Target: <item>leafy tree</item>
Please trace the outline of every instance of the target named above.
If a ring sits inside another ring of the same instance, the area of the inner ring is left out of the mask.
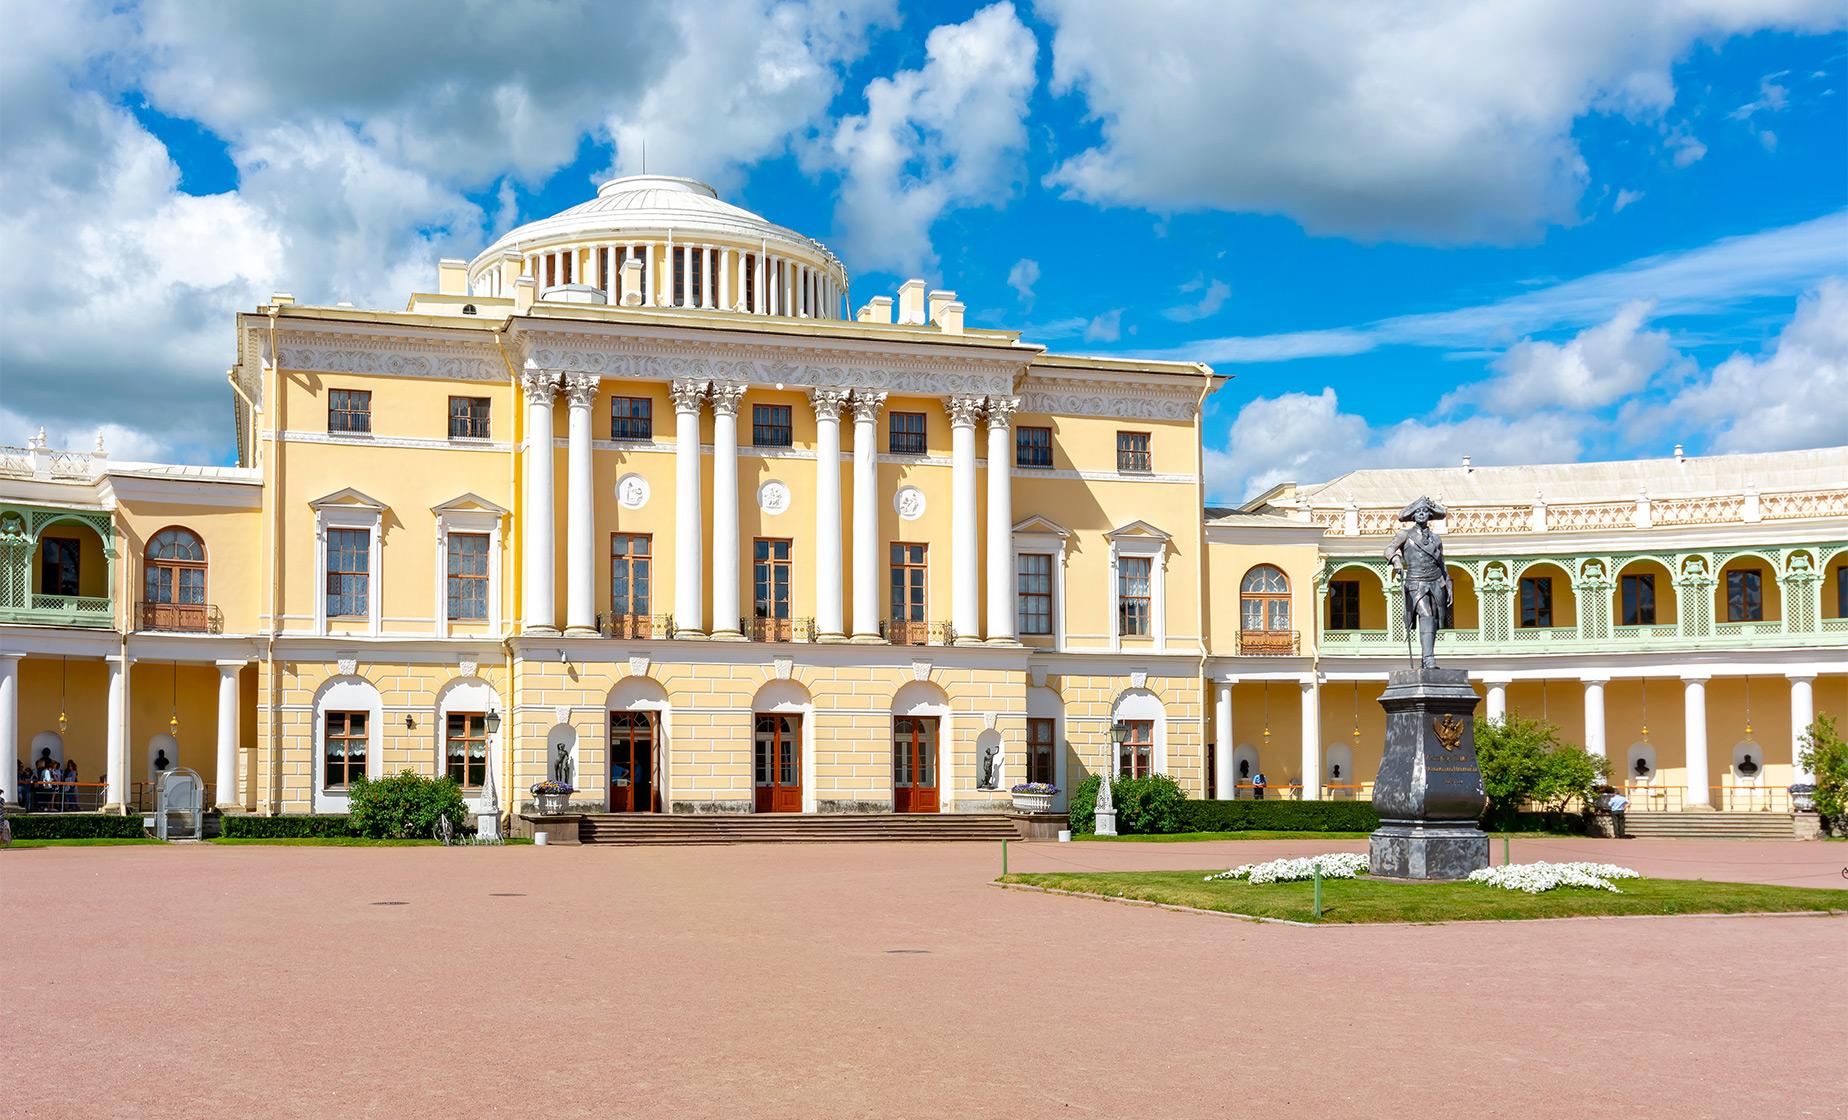
[[[351,786],[349,800],[349,821],[354,831],[361,836],[389,839],[429,839],[433,834],[438,820],[447,816],[452,826],[461,829],[468,812],[459,784],[451,777],[429,778],[407,769],[395,776],[374,780],[358,777]]]
[[[1069,829],[1074,836],[1094,834],[1096,825],[1095,818],[1096,799],[1102,778],[1099,774],[1091,774],[1082,780],[1071,792],[1068,802]]]
[[[1834,718],[1827,714],[1820,714],[1809,726],[1801,738],[1800,760],[1803,767],[1813,773],[1815,788],[1813,796],[1816,809],[1823,818],[1841,823],[1836,830],[1848,832],[1848,743],[1838,734]]]
[[[1174,778],[1165,774],[1156,773],[1137,778],[1117,778],[1113,784],[1112,791],[1118,815],[1119,831],[1128,834],[1164,834],[1183,831],[1182,804],[1187,798]]]
[[[1508,820],[1530,800],[1559,811],[1575,798],[1589,805],[1595,788],[1608,777],[1609,760],[1591,755],[1578,745],[1561,742],[1555,725],[1510,714],[1497,722],[1481,719],[1475,721],[1475,747],[1489,801],[1487,819]]]

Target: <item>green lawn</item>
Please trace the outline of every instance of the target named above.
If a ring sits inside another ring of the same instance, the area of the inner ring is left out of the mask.
[[[1475,883],[1408,884],[1360,879],[1323,881],[1323,922],[1344,923],[1509,920],[1582,916],[1656,915],[1830,910],[1848,912],[1848,890],[1787,887],[1688,880],[1648,879],[1618,881],[1622,894],[1590,889],[1560,889],[1533,896]],[[1106,873],[1026,873],[1003,876],[1002,882],[1262,917],[1314,922],[1312,882],[1251,885],[1242,881],[1202,881],[1213,870]]]
[[[162,844],[166,842],[154,838],[146,837],[131,838],[127,837],[109,838],[16,839],[11,843],[10,848],[25,849],[51,847],[143,845]]]
[[[1169,834],[1143,834],[1110,836],[1084,835],[1073,837],[1078,841],[1172,843],[1223,840],[1300,840],[1304,839],[1349,840],[1367,839],[1370,834],[1366,832],[1330,832],[1263,830],[1216,832],[1189,832]]]

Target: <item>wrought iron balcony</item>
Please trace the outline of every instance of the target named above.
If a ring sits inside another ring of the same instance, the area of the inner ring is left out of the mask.
[[[137,604],[136,629],[143,631],[219,634],[223,632],[223,621],[220,609],[214,604],[175,604],[143,601]]]
[[[893,618],[881,623],[881,635],[892,645],[948,645],[954,640],[954,629],[950,623],[918,621]]]
[[[740,630],[753,641],[768,642],[815,642],[817,634],[814,618],[776,618],[760,617],[740,620]]]
[[[1298,632],[1293,630],[1241,630],[1238,636],[1238,654],[1244,656],[1289,656],[1299,653]]]
[[[675,630],[672,615],[658,615],[609,612],[598,615],[598,631],[601,637],[628,640],[663,638],[673,638]]]

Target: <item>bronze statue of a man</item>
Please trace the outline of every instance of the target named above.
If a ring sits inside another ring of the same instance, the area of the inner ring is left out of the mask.
[[[1402,576],[1405,614],[1408,629],[1415,627],[1418,634],[1422,668],[1436,668],[1434,652],[1436,634],[1445,612],[1452,604],[1453,586],[1445,565],[1441,538],[1429,528],[1429,521],[1445,519],[1446,510],[1428,497],[1421,497],[1400,512],[1399,521],[1414,523],[1397,533],[1384,555]]]

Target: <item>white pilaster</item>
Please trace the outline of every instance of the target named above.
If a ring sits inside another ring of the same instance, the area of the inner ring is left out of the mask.
[[[238,777],[238,750],[240,673],[246,662],[233,660],[220,660],[215,663],[219,673],[216,727],[216,769],[214,782],[217,807],[221,809],[241,808],[242,802]]]
[[[6,791],[5,796],[0,796],[0,806],[20,803],[22,791],[15,788],[19,759],[19,721],[18,710],[19,688],[19,667],[23,654],[0,651],[0,788]]]
[[[1505,721],[1507,706],[1507,698],[1506,691],[1509,679],[1505,677],[1484,677],[1486,696],[1486,707],[1485,718],[1491,722],[1501,723]]]
[[[1236,799],[1236,747],[1233,730],[1232,683],[1217,681],[1214,685],[1215,701],[1215,751],[1214,782],[1216,799],[1231,800]]]
[[[620,271],[617,261],[617,246],[609,245],[600,250],[602,254],[604,287],[607,304],[612,307],[620,305]]]
[[[888,394],[879,391],[855,390],[852,403],[854,416],[853,483],[853,590],[852,635],[858,640],[877,640],[879,631],[878,612],[880,584],[878,578],[879,538],[878,526],[879,508],[877,489],[877,418]]]
[[[810,391],[817,422],[817,477],[816,618],[819,641],[839,640],[844,637],[844,620],[841,523],[842,517],[840,482],[840,410],[849,397],[847,389],[817,388]]]
[[[527,405],[525,464],[525,513],[523,594],[524,604],[524,630],[531,632],[552,631],[556,626],[554,591],[554,491],[553,396],[559,380],[558,371],[540,369],[529,363],[521,379]]]
[[[642,306],[658,306],[656,278],[656,266],[654,262],[653,243],[639,245],[644,274],[643,279]]]
[[[1301,681],[1301,707],[1302,797],[1306,800],[1320,800],[1323,782],[1320,735],[1319,687],[1315,674],[1311,673]]]
[[[980,605],[975,428],[983,402],[981,397],[952,397],[947,404],[952,432],[952,621],[956,644],[979,643]]]
[[[1608,678],[1600,676],[1583,677],[1584,697],[1585,746],[1588,753],[1600,757],[1607,757],[1605,705],[1605,688]]]
[[[731,248],[719,249],[718,288],[718,307],[722,310],[728,311],[735,310],[732,295],[732,280],[735,269],[733,264],[734,252]]]
[[[593,442],[591,409],[600,379],[592,373],[569,373],[564,380],[568,405],[567,587],[566,632],[589,635],[596,631],[594,596],[595,550],[593,474],[592,462]]]
[[[742,639],[739,623],[740,582],[739,495],[737,412],[747,387],[741,382],[716,382],[712,384],[711,399],[714,415],[714,529],[713,533],[714,611],[712,633],[715,638]]]
[[[106,744],[106,798],[105,811],[131,812],[128,803],[129,743],[126,669],[135,659],[118,655],[106,657],[107,673]]]
[[[706,310],[718,307],[717,292],[715,287],[714,262],[716,250],[709,246],[703,246],[699,251],[702,280],[701,290],[702,305]]]
[[[670,232],[663,256],[663,282],[659,302],[660,306],[674,306],[676,291],[676,275],[675,246]]]
[[[1011,421],[1020,403],[1018,397],[989,397],[987,409],[987,642],[998,644],[1016,644],[1017,579],[1013,538],[1011,474],[1013,455]]]
[[[702,519],[700,413],[707,382],[694,380],[677,380],[669,383],[676,413],[676,500],[674,624],[676,634],[693,636],[704,632],[703,603],[703,542]]]
[[[1815,781],[1813,773],[1802,764],[1801,757],[1803,748],[1802,739],[1814,719],[1812,676],[1804,674],[1789,674],[1791,715],[1792,760],[1793,772],[1792,784]]]
[[[767,254],[760,245],[760,251],[754,257],[753,265],[755,274],[753,293],[754,301],[751,309],[754,314],[768,314],[768,309],[766,285]]]
[[[1705,687],[1707,676],[1703,674],[1684,675],[1684,710],[1686,753],[1686,787],[1685,803],[1687,808],[1711,808],[1711,798],[1708,759],[1707,717]]]

